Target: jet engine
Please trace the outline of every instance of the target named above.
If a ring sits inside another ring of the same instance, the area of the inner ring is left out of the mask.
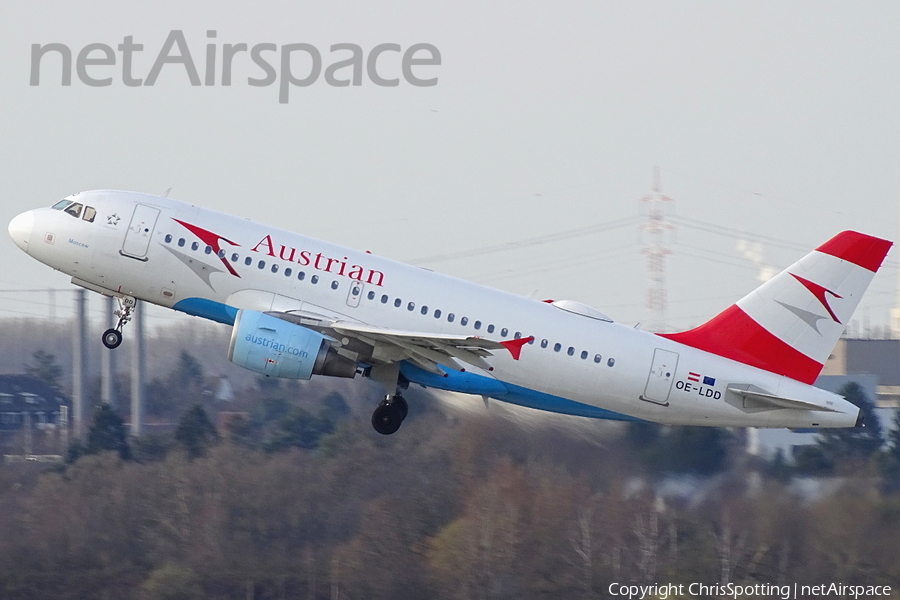
[[[315,331],[258,311],[240,310],[236,316],[228,354],[229,360],[240,366],[268,376],[295,379],[310,379],[313,374],[352,378],[356,374],[357,362],[337,353],[326,337]]]

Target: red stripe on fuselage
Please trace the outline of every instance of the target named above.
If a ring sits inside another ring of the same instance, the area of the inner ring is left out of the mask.
[[[815,250],[851,262],[872,272],[876,272],[892,245],[890,241],[852,231],[845,231],[836,235]]]
[[[769,332],[736,305],[733,305],[706,323],[694,329],[678,333],[657,335],[691,347],[791,378],[811,385],[820,373],[823,365],[792,347]]]

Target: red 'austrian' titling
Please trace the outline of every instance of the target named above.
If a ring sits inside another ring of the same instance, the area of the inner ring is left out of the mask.
[[[327,257],[320,253],[314,255],[308,250],[299,251],[295,248],[278,244],[279,251],[276,256],[275,250],[276,246],[270,235],[266,235],[257,245],[251,249],[255,252],[262,252],[269,256],[304,266],[311,266],[315,269],[347,277],[352,279],[381,287],[383,284],[384,274],[378,270],[368,269],[356,264],[348,265],[346,256],[342,259]]]

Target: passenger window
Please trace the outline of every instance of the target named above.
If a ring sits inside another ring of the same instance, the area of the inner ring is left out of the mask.
[[[501,331],[501,337],[507,337],[508,333],[508,329],[507,328],[503,328]]]
[[[334,290],[337,290],[339,286],[339,282],[337,280],[333,280],[331,284],[331,288]]]
[[[594,358],[594,362],[599,364],[601,362],[602,358],[603,357],[599,354],[595,354]]]
[[[211,254],[212,252],[212,247],[208,245],[207,245],[204,250],[205,254]]]
[[[367,296],[369,300],[374,300],[375,296],[376,295],[374,291],[369,291]]]
[[[81,212],[83,207],[83,205],[79,203],[73,203],[63,211],[76,218],[78,218],[81,216]]]
[[[408,311],[413,311],[415,307],[415,303],[413,302],[409,302],[407,307]]]
[[[554,348],[553,348],[555,352],[559,352],[561,349],[561,344],[559,343],[555,343]]]
[[[284,274],[286,277],[290,277],[292,274],[292,269],[289,267],[285,269]]]
[[[178,241],[178,245],[179,247],[183,247],[185,244],[185,240],[184,238],[180,238]]]
[[[580,357],[581,355],[581,359],[583,360],[587,359],[588,356],[588,352],[586,351],[582,351]]]
[[[301,271],[299,271],[298,274],[298,280],[302,281],[305,277],[305,272]]]
[[[489,333],[493,333],[495,328],[493,324],[489,324],[487,328],[487,332]]]
[[[279,268],[279,265],[277,264],[273,264],[271,268],[271,271],[273,274],[278,272]]]
[[[427,315],[428,311],[428,309],[427,305],[423,305],[420,311],[422,315]]]
[[[456,316],[452,313],[448,313],[448,314],[447,318],[448,322],[453,322],[455,317]]]
[[[575,351],[574,347],[569,347],[567,351],[567,353],[569,356],[573,356]]]
[[[260,270],[264,269],[266,265],[265,261],[261,260],[258,263],[258,267]]]
[[[476,320],[474,324],[474,329],[479,330],[480,330],[481,326],[481,322],[477,320]]]
[[[388,295],[384,294],[381,298],[381,302],[382,304],[386,304],[387,303],[389,298]]]
[[[394,302],[394,306],[396,307],[400,307],[402,303],[402,301],[400,298],[396,298]]]
[[[460,325],[464,326],[467,325],[468,321],[468,318],[466,317],[462,317],[460,321]]]
[[[220,249],[217,255],[220,258],[224,258],[226,254],[227,253],[223,250],[225,249]]]
[[[514,335],[514,339],[520,339],[521,337],[521,332],[516,331]]]
[[[317,284],[319,280],[319,278],[317,275],[313,275],[312,277],[311,275],[311,283],[313,284]]]
[[[171,243],[173,238],[174,237],[170,234],[167,234],[164,239],[166,243]]]
[[[191,245],[191,249],[192,251],[196,251],[199,249],[199,245],[198,242],[193,242]]]
[[[607,364],[609,367],[613,367],[615,363],[615,359],[613,358],[609,358],[607,362]]]
[[[250,266],[252,263],[252,257],[249,256],[245,258],[245,264],[246,266]]]
[[[542,348],[547,348],[548,344],[548,340],[546,339],[542,339],[540,346]]]
[[[96,209],[90,206],[86,206],[84,211],[83,220],[90,222],[94,222],[96,214]]]
[[[441,310],[440,309],[436,309],[434,312],[434,316],[436,319],[440,318],[441,314]]]
[[[239,260],[239,256],[237,253],[233,253],[231,257],[231,261],[233,262],[237,262]]]

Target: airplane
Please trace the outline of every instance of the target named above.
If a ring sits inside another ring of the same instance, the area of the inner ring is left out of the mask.
[[[372,426],[383,435],[396,433],[409,411],[401,392],[412,383],[563,414],[612,420],[656,422],[660,424],[773,428],[825,428],[862,426],[861,409],[838,395],[812,386],[840,335],[893,242],[852,231],[841,232],[701,326],[678,333],[651,333],[614,322],[599,310],[574,300],[542,301],[494,289],[166,197],[126,191],[98,190],[75,193],[50,206],[24,212],[12,219],[7,230],[18,247],[37,260],[70,276],[73,284],[119,300],[118,324],[102,334],[105,347],[116,349],[139,300],[232,326],[228,357],[235,364],[266,376],[305,380],[315,375],[350,378],[361,374],[383,384],[386,393],[372,413]]]

